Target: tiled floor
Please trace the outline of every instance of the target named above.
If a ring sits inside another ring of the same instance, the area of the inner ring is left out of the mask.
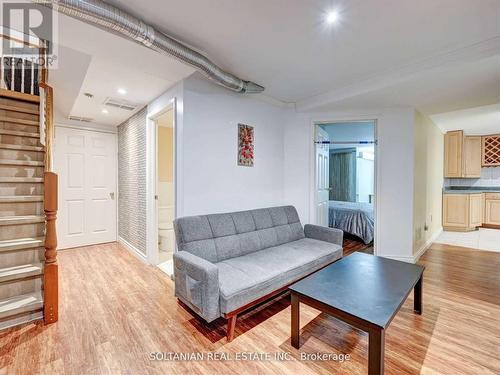
[[[492,229],[480,228],[479,230],[471,232],[442,232],[442,233],[435,242],[445,244],[464,247],[491,251],[500,252],[500,229]]]

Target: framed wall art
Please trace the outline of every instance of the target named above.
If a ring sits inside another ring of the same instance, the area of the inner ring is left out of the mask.
[[[243,166],[253,167],[254,163],[254,127],[247,125],[242,124],[238,124],[238,165]]]

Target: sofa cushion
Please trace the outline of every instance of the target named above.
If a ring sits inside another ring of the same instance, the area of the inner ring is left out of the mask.
[[[229,213],[186,217],[177,219],[173,222],[179,251],[187,251],[213,263],[245,255],[268,248],[304,238],[304,233],[296,209],[292,206],[284,206]]]
[[[307,238],[303,238],[292,242],[258,251],[234,258],[224,260],[216,264],[219,272],[220,304],[221,312],[226,313],[233,311],[242,306],[293,282],[338,259],[342,257],[342,248],[338,245]]]
[[[255,223],[253,217],[251,213],[251,211],[241,211],[243,212],[239,212],[231,213],[231,215],[235,225],[237,233],[245,233],[253,231],[257,230],[256,229]]]
[[[273,227],[273,223],[271,215],[268,209],[262,208],[264,209],[256,209],[251,211],[256,227],[257,230],[265,229]]]
[[[210,215],[206,215],[211,228],[213,237],[217,237],[228,236],[237,234],[235,224],[231,215],[229,214],[214,214]]]

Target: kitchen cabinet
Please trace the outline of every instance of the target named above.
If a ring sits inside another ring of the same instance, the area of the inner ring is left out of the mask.
[[[479,178],[481,175],[482,159],[482,151],[483,141],[481,136],[464,136],[463,131],[459,130],[460,131],[451,131],[446,133],[444,139],[444,177],[449,178]]]
[[[469,194],[469,205],[470,209],[469,218],[470,222],[469,223],[469,227],[474,228],[482,226],[484,214],[483,215],[484,201],[484,194]]]
[[[443,229],[449,231],[471,231],[482,225],[483,219],[483,194],[479,193],[475,194],[443,194]]]
[[[485,226],[491,226],[500,227],[500,193],[485,193],[484,216],[484,222]]]
[[[499,134],[495,135],[488,135],[482,137],[482,166],[487,167],[491,167],[500,166],[500,135]]]
[[[482,160],[482,136],[464,136],[463,161],[463,178],[481,178]]]
[[[462,165],[463,143],[463,137],[464,139],[463,131],[450,131],[445,134],[444,139],[444,177],[451,178],[462,178]]]

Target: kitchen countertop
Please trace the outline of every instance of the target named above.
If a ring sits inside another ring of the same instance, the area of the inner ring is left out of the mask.
[[[443,194],[468,194],[489,193],[500,193],[500,187],[448,187],[443,189]]]

